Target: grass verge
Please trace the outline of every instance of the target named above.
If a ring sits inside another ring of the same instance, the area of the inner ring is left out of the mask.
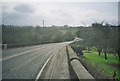
[[[114,78],[119,78],[118,73],[118,69],[117,64],[118,66],[118,60],[116,58],[113,54],[107,54],[107,58],[109,59],[105,60],[104,57],[104,53],[101,53],[100,57],[98,54],[98,52],[94,51],[89,51],[88,53],[88,50],[83,50],[82,53],[83,51],[83,56],[82,60],[86,60],[87,61],[93,66],[98,67],[105,72],[103,73],[106,74],[110,76],[111,77],[113,77],[114,71],[116,71],[116,77]]]

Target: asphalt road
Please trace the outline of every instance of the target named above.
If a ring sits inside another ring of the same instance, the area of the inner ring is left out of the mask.
[[[36,79],[36,78],[39,73],[41,69],[52,54],[56,51],[64,47],[68,44],[72,42],[63,42],[61,43],[55,43],[42,45],[38,45],[29,47],[18,48],[3,50],[2,53],[2,78],[5,79]]]
[[[66,47],[63,48],[56,52],[55,53],[48,63],[43,71],[43,72],[40,77],[42,79],[71,79],[69,69],[68,58],[67,54]]]

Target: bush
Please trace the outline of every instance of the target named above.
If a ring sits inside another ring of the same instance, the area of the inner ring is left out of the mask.
[[[72,49],[76,52],[77,56],[81,56],[79,55],[83,56],[83,51],[82,53],[83,47],[81,45],[71,44]]]

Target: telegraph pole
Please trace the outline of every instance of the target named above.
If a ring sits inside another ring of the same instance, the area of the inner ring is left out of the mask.
[[[43,28],[44,26],[44,19],[43,21]]]

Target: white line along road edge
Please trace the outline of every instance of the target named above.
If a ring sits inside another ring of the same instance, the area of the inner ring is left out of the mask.
[[[35,81],[38,81],[45,67],[49,61],[55,53],[63,48],[65,47],[63,47],[59,49],[52,54],[47,60],[43,66],[35,79]]]

